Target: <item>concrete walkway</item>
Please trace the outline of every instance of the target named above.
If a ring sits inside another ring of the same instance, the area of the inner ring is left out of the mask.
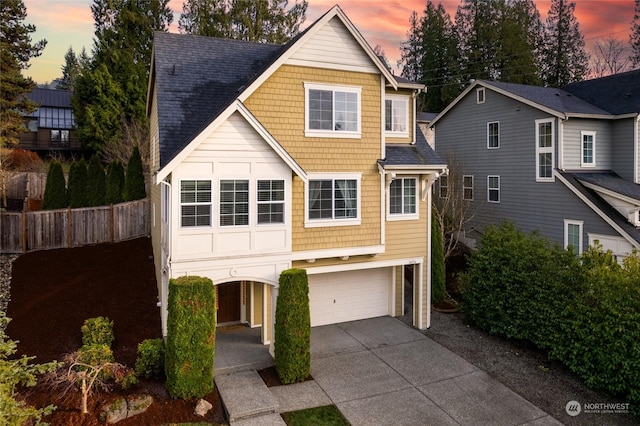
[[[215,380],[232,425],[285,425],[279,413],[326,405],[335,404],[352,425],[524,425],[531,426],[562,425],[558,421],[457,355],[391,316],[371,319],[312,328],[311,338],[312,374],[314,380],[297,384],[267,388],[255,369],[265,368],[263,355],[250,355],[259,359],[261,366],[253,368],[242,358],[248,356],[246,350],[234,357],[232,346],[225,347],[226,351],[216,355],[216,376]],[[244,368],[234,368],[228,363],[235,358]]]

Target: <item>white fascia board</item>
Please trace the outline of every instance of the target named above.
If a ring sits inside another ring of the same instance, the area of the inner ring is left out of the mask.
[[[633,198],[619,193],[588,182],[583,181],[577,178],[584,186],[589,188],[597,192],[615,199],[631,204],[636,205],[640,205],[640,199]]]
[[[447,164],[441,165],[427,165],[423,166],[409,165],[401,165],[379,166],[383,169],[383,173],[410,174],[421,174],[430,173],[441,174],[447,170]]]
[[[354,256],[371,255],[373,256],[385,253],[385,245],[375,245],[373,246],[364,246],[354,247],[336,248],[319,250],[299,251],[292,253],[292,260],[308,260],[308,261],[327,258],[337,257],[337,258]]]
[[[425,261],[424,257],[416,257],[414,258],[408,258],[385,260],[380,261],[364,262],[332,265],[313,267],[314,266],[304,267],[308,275],[312,275],[336,272],[350,271],[381,268],[413,264],[414,265],[420,265]]]
[[[640,243],[633,238],[627,233],[607,215],[603,212],[588,199],[556,170],[554,170],[554,175],[583,202],[614,229],[623,237],[633,246],[640,249]]]

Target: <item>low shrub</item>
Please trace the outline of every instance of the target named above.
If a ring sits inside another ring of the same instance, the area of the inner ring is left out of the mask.
[[[433,211],[431,218],[431,258],[432,262],[431,277],[431,302],[437,304],[443,301],[446,296],[446,274],[444,254],[444,248],[443,235],[438,217]]]
[[[113,322],[106,317],[98,317],[92,318],[85,320],[85,321],[81,328],[83,345],[103,344],[110,347],[114,339],[113,326]]]
[[[155,339],[148,339],[138,344],[137,351],[137,357],[135,365],[135,372],[138,377],[151,378],[159,378],[164,370],[164,359],[165,355],[164,342],[161,338]]]
[[[279,292],[276,306],[274,356],[274,362],[278,376],[283,384],[302,382],[309,376],[311,364],[310,347],[310,324],[309,289],[306,271],[302,269],[290,269],[282,272],[279,278]]]
[[[214,369],[216,313],[215,304],[215,291],[212,281],[208,278],[193,276],[185,276],[170,280],[169,285],[167,336],[165,351],[165,363],[166,387],[169,394],[172,398],[201,398],[213,390],[214,386],[213,369]]]

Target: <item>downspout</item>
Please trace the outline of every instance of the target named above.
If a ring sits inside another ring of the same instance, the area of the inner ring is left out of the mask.
[[[168,299],[168,281],[170,278],[169,273],[171,269],[172,235],[172,222],[171,205],[172,187],[170,183],[165,180],[160,181],[160,183],[168,187],[169,199],[164,201],[167,205],[167,218],[168,235],[167,248],[166,265],[164,259],[162,260],[163,264],[161,270],[161,277],[162,281],[161,286],[160,302],[161,316],[162,335],[166,337],[167,333]],[[164,211],[162,190],[160,195],[161,207],[161,216]],[[164,227],[164,223],[161,223],[161,236]],[[161,238],[161,251],[162,249],[162,236]]]
[[[558,141],[557,145],[558,149],[558,168],[563,171],[565,170],[563,150],[564,145],[563,142],[563,132],[564,134],[563,128],[564,122],[568,120],[568,117],[564,116],[566,117],[557,119],[558,121],[558,131],[557,137]]]

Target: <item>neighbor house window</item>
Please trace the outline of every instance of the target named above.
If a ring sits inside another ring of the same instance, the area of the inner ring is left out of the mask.
[[[68,130],[55,129],[51,131],[51,142],[57,146],[69,146],[70,131]]]
[[[212,197],[212,186],[210,180],[181,180],[180,186],[181,227],[192,227],[211,226]]]
[[[417,213],[417,178],[396,178],[391,182],[389,190],[389,214],[394,215],[413,215]]]
[[[594,167],[596,164],[595,159],[596,133],[592,131],[582,131],[581,134],[582,143],[581,154],[581,166],[586,167]]]
[[[487,191],[488,189],[487,198],[487,202],[500,203],[500,176],[488,176],[487,181]]]
[[[439,194],[440,198],[447,198],[448,196],[448,176],[444,175],[439,178]]]
[[[257,219],[258,224],[280,224],[284,223],[285,192],[284,184],[284,180],[257,180],[257,203],[258,215]]]
[[[354,178],[352,173],[347,176],[342,176],[315,178],[310,179],[308,184],[307,199],[307,216],[308,220],[307,225],[312,225],[322,226],[323,223],[330,222],[330,225],[349,224],[353,224],[360,219],[360,202],[359,198],[360,186],[359,178]]]
[[[408,119],[409,99],[405,96],[389,96],[385,101],[385,131],[393,135],[400,136],[408,136]]]
[[[499,137],[499,122],[491,122],[487,124],[487,148],[492,149],[499,148],[500,144]]]
[[[240,226],[249,224],[249,184],[248,180],[220,180],[220,226]]]
[[[553,181],[554,154],[554,135],[553,120],[536,120],[536,180],[541,181]]]
[[[485,88],[478,88],[477,90],[476,88],[477,103],[480,104],[484,103],[485,101]]]
[[[473,199],[473,176],[471,175],[464,175],[463,178],[463,199],[465,200],[472,201]]]
[[[306,101],[306,119],[305,132],[306,136],[333,137],[360,137],[360,122],[361,108],[360,103],[361,88],[324,85],[305,83]]]
[[[582,251],[583,239],[583,221],[566,220],[565,218],[564,223],[564,236],[565,248],[572,246],[575,253],[579,255]]]

